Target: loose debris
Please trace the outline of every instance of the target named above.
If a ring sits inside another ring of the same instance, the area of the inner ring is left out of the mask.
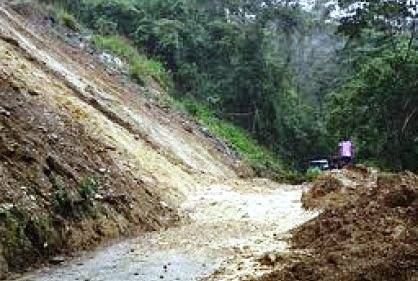
[[[239,158],[230,156],[214,139],[206,137],[195,123],[191,123],[193,135],[181,125],[190,118],[169,109],[163,109],[144,93],[151,90],[142,88],[128,80],[124,73],[109,73],[107,66],[100,62],[99,55],[86,48],[84,39],[59,27],[29,0],[19,4],[12,11],[7,0],[0,3],[0,63],[0,279],[9,278],[8,273],[22,272],[46,263],[59,263],[60,259],[53,256],[67,256],[79,250],[88,250],[111,239],[143,231],[150,231],[176,225],[180,219],[176,206],[184,200],[183,193],[193,188],[193,184],[234,177],[242,167]]]
[[[101,143],[84,133],[83,127],[65,114],[55,112],[10,86],[7,82],[0,80],[1,105],[13,110],[13,117],[0,116],[0,278],[6,278],[6,271],[18,272],[24,270],[30,265],[35,265],[44,262],[58,264],[64,261],[62,256],[52,257],[58,254],[66,254],[76,250],[88,249],[110,238],[128,234],[133,225],[145,230],[153,230],[171,223],[169,218],[175,218],[176,214],[167,206],[162,206],[158,196],[147,191],[147,186],[138,182],[130,175],[120,171]],[[106,173],[100,173],[101,167],[106,167]]]
[[[345,170],[344,174],[358,177],[360,184],[350,190],[346,187],[331,173],[315,182],[312,188],[304,197],[305,203],[312,207],[325,206],[324,213],[293,231],[292,246],[295,251],[292,255],[283,257],[284,261],[273,265],[277,269],[272,273],[264,276],[258,281],[296,280],[418,280],[418,177],[413,173],[391,174],[376,174],[372,177],[370,172],[363,174],[358,171],[349,171]],[[334,198],[338,199],[336,204],[328,203]]]
[[[359,193],[357,190],[358,187],[362,188],[366,188],[376,183],[376,171],[370,170],[363,166],[359,165],[351,168],[350,169],[336,170],[322,174],[317,178],[310,188],[308,192],[304,192],[302,199],[303,207],[307,209],[321,209],[339,206],[348,201],[352,201],[358,197]]]

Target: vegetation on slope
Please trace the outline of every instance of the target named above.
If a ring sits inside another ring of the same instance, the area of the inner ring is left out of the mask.
[[[103,50],[108,51],[122,59],[129,65],[129,72],[131,77],[137,82],[143,86],[147,83],[146,79],[151,78],[155,80],[159,85],[165,89],[168,89],[170,82],[170,78],[163,65],[157,61],[140,54],[135,47],[126,40],[121,37],[112,35],[103,36],[101,35],[94,35],[91,40],[93,45]]]
[[[63,9],[59,9],[55,10],[55,15],[54,15],[60,24],[76,32],[80,31],[82,27],[81,26],[78,21],[74,16]]]
[[[102,35],[122,36],[129,39],[138,50],[164,63],[164,67],[172,74],[176,96],[184,97],[191,96],[205,104],[210,104],[217,116],[243,128],[262,143],[296,166],[310,158],[335,153],[337,142],[344,137],[350,137],[355,141],[358,151],[357,156],[360,161],[368,161],[395,170],[407,169],[416,170],[418,157],[416,81],[418,76],[416,26],[409,18],[415,18],[403,1],[390,1],[387,5],[380,2],[341,19],[340,23],[327,21],[326,10],[320,0],[312,12],[303,11],[300,6],[278,1],[258,1],[128,0],[88,0],[66,1],[53,1],[59,3],[86,25]],[[348,5],[354,1],[341,1],[341,5]],[[401,24],[394,25],[394,20]]]
[[[279,158],[275,153],[259,144],[251,135],[242,128],[232,123],[217,116],[216,110],[210,109],[210,104],[192,97],[187,98],[177,94],[177,100],[169,99],[168,105],[185,110],[210,131],[210,133],[218,137],[224,141],[240,155],[245,162],[253,168],[258,174],[282,179],[283,180],[300,180],[300,175],[288,171],[284,164],[279,162]],[[121,59],[128,65],[130,76],[138,83],[142,85],[146,84],[147,80],[151,78],[166,90],[172,92],[173,86],[172,78],[169,73],[160,62],[155,59],[151,59],[141,54],[128,38],[117,35],[100,35],[96,34],[91,37],[91,42],[93,46],[101,50],[107,51]],[[54,7],[53,10],[58,10],[52,14],[61,14],[62,7]],[[102,28],[95,31],[101,32]]]
[[[202,124],[209,129],[210,132],[223,140],[238,152],[243,159],[259,173],[264,174],[269,173],[276,177],[282,176],[285,171],[284,164],[279,162],[277,155],[274,155],[271,151],[260,145],[243,129],[229,122],[216,117],[216,113],[207,106],[193,98],[185,98],[180,101],[180,105],[184,108]]]
[[[177,102],[171,102],[171,106],[177,106],[184,109],[194,117],[196,118],[198,122],[207,127],[211,133],[223,140],[236,150],[245,161],[259,173],[268,173],[277,175],[284,172],[284,165],[279,163],[277,156],[267,149],[261,146],[243,129],[227,121],[215,117],[216,113],[203,103],[193,98],[179,98]],[[131,45],[127,40],[117,36],[110,36],[94,35],[92,38],[93,45],[101,49],[109,51],[125,61],[130,65],[130,74],[137,82],[144,83],[142,80],[147,77],[151,77],[157,81],[161,86],[169,85],[169,76],[163,67],[159,62],[147,58],[139,54],[136,48]]]

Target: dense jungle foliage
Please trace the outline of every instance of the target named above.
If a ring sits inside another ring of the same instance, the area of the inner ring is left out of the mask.
[[[163,82],[177,99],[190,104],[200,103],[218,118],[227,120],[241,127],[296,168],[311,158],[335,153],[338,141],[343,137],[352,138],[356,144],[358,160],[395,170],[407,169],[416,170],[418,166],[418,43],[416,37],[416,8],[408,1],[393,0],[385,1],[367,1],[359,7],[354,0],[338,0],[339,8],[352,11],[338,18],[329,16],[334,6],[319,0],[309,12],[293,1],[221,0],[43,0],[44,3],[57,4],[97,34],[96,41],[113,46],[118,45],[117,38],[135,48],[135,55],[126,55],[134,60],[146,56],[160,62],[165,71],[163,75],[157,62],[159,81],[173,80],[172,83]]]

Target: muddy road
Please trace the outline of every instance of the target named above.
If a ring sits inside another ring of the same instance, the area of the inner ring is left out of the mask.
[[[174,280],[242,280],[245,276],[266,273],[269,269],[263,268],[256,262],[257,258],[269,251],[286,251],[287,245],[285,241],[287,231],[313,217],[316,214],[303,211],[300,202],[302,187],[280,185],[265,179],[257,179],[249,181],[234,180],[220,184],[210,185],[191,195],[181,206],[182,211],[190,216],[191,221],[177,228],[173,228],[163,231],[145,234],[137,238],[119,243],[74,259],[58,267],[41,270],[18,280],[96,280]]]
[[[46,268],[20,278],[19,280],[187,280],[242,280],[246,275],[269,270],[259,266],[256,261],[259,256],[268,251],[285,251],[287,246],[285,240],[287,231],[313,217],[314,213],[306,213],[301,206],[302,187],[281,185],[265,179],[249,179],[253,174],[248,167],[232,156],[227,146],[204,133],[197,124],[178,113],[165,110],[142,95],[145,90],[138,89],[120,77],[108,75],[103,66],[97,62],[97,58],[89,55],[80,47],[69,46],[53,34],[45,35],[36,25],[26,24],[25,19],[10,10],[0,6],[0,74],[24,100],[28,100],[45,108],[39,115],[50,112],[57,116],[65,116],[71,124],[83,128],[83,134],[94,140],[76,149],[90,152],[92,147],[102,146],[111,163],[93,168],[80,167],[81,172],[96,170],[99,177],[114,179],[110,171],[135,183],[129,186],[114,181],[102,191],[105,196],[122,195],[138,199],[129,208],[140,213],[140,219],[135,221],[137,229],[144,224],[144,218],[158,222],[163,221],[159,213],[152,215],[156,208],[175,210],[184,215],[179,227],[141,234],[137,238],[121,242],[94,252],[90,252],[51,268]],[[77,240],[83,241],[88,232],[84,228],[74,224],[73,229],[78,233]],[[151,198],[148,203],[144,201],[142,193],[147,193]],[[69,242],[69,251],[76,252],[81,247],[73,247]],[[23,198],[22,188],[10,186],[9,190],[20,190]],[[95,240],[91,240],[91,248],[101,243]],[[103,234],[102,241],[115,236]],[[117,202],[117,207],[126,207],[126,203]],[[37,204],[46,212],[51,208]],[[29,101],[18,106],[30,107]],[[121,220],[116,218],[112,225],[117,225]],[[34,202],[43,202],[34,196]],[[151,207],[142,211],[145,204]],[[87,220],[85,225],[90,227],[91,223]],[[34,263],[28,262],[24,269]],[[56,137],[65,139],[65,134]],[[91,237],[97,234],[92,229]]]

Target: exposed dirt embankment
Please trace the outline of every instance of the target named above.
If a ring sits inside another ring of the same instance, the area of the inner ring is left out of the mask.
[[[142,182],[118,168],[105,146],[98,140],[86,134],[83,127],[72,120],[70,116],[55,112],[36,100],[32,95],[15,89],[3,80],[0,80],[1,107],[0,126],[0,182],[0,230],[2,234],[3,253],[11,271],[20,270],[53,254],[68,250],[87,249],[103,240],[131,232],[133,224],[145,230],[154,230],[168,224],[175,216],[175,212],[160,203],[159,197]]]
[[[297,251],[285,256],[280,256],[277,263],[273,264],[277,271],[261,278],[262,281],[293,280],[418,280],[418,177],[412,173],[394,174],[368,173],[363,169],[328,174],[317,181],[308,193],[304,194],[304,204],[312,207],[325,206],[324,212],[318,217],[296,229],[292,238],[293,248]]]
[[[197,186],[237,177],[238,171],[246,171],[238,160],[226,157],[224,148],[219,143],[208,138],[190,121],[141,97],[141,92],[151,89],[140,89],[121,77],[111,75],[96,61],[94,55],[88,55],[78,46],[71,46],[65,43],[46,26],[39,27],[49,35],[40,35],[38,28],[12,11],[0,6],[0,251],[0,276],[4,278],[7,271],[16,272],[43,261],[54,255],[93,247],[106,240],[136,231],[147,231],[169,226],[179,220],[179,215],[175,209],[183,202],[184,194],[195,192]]]

